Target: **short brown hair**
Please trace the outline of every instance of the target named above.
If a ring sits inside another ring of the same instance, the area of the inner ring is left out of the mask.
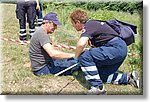
[[[76,23],[78,19],[81,23],[83,23],[88,20],[88,16],[86,12],[81,10],[76,10],[70,14],[70,19],[75,23]]]

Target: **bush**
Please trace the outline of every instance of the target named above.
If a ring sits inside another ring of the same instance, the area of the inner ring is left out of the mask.
[[[114,1],[112,2],[96,2],[98,3],[90,2],[78,2],[68,3],[64,3],[60,2],[56,3],[50,2],[49,4],[48,2],[44,3],[43,7],[44,9],[47,8],[47,5],[51,5],[54,4],[57,8],[57,6],[59,7],[63,7],[67,5],[65,4],[70,5],[72,5],[73,6],[82,8],[90,11],[93,10],[91,11],[96,11],[100,9],[105,10],[119,11],[128,12],[132,14],[135,12],[140,13],[142,10],[143,12],[143,1],[141,2],[130,2],[116,1],[118,2]]]

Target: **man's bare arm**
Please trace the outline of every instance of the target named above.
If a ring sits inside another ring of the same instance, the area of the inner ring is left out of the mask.
[[[75,57],[75,54],[68,53],[57,50],[49,43],[45,44],[44,43],[43,47],[46,52],[47,52],[50,57],[57,59],[65,59],[73,57]]]
[[[87,37],[81,37],[78,42],[76,48],[75,58],[78,58],[84,49],[87,43],[87,41],[90,39]]]

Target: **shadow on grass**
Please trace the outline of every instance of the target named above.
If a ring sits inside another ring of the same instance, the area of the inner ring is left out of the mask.
[[[73,77],[84,87],[88,89],[90,89],[91,86],[86,80],[81,69],[80,70],[73,72]]]

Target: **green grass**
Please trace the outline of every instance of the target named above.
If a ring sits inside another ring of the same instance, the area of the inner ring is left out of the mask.
[[[2,70],[3,77],[2,94],[58,94],[59,91],[63,88],[63,89],[59,94],[84,94],[88,89],[82,86],[84,86],[88,84],[84,83],[80,84],[80,82],[85,80],[76,80],[72,82],[66,87],[64,89],[63,87],[74,78],[71,76],[62,76],[56,77],[52,75],[37,77],[32,74],[31,69],[24,66],[24,64],[30,62],[29,57],[29,45],[21,45],[16,43],[5,41],[3,41],[2,52],[2,58],[4,60],[1,61],[3,69]],[[58,13],[59,18],[63,25],[57,29],[52,37],[53,37],[53,39],[54,43],[61,44],[65,44],[75,46],[79,37],[80,32],[75,31],[75,30],[72,26],[68,17],[69,14],[75,9],[77,8],[69,6],[67,7],[57,9],[54,7],[47,8],[44,12],[44,14],[53,11],[57,13]],[[112,19],[116,18],[125,21],[138,25],[138,29],[139,34],[136,37],[136,43],[129,47],[129,52],[132,53],[141,53],[142,51],[141,47],[138,42],[141,42],[140,36],[141,38],[142,33],[140,29],[142,29],[140,16],[137,14],[129,15],[131,14],[126,13],[111,11],[105,11],[99,10],[95,12],[93,11],[87,11],[91,18],[96,19],[100,19],[104,20],[108,19]],[[0,4],[1,5],[3,9],[2,8],[3,28],[2,26],[3,31],[1,35],[4,37],[15,39],[18,39],[19,25],[17,18],[16,20],[15,11],[15,6],[17,5],[11,4]],[[142,87],[141,89],[137,89],[129,85],[118,85],[106,84],[105,87],[106,88],[109,95],[139,95],[143,94]],[[134,69],[135,69],[141,73],[141,80],[142,78],[142,57],[140,56],[135,57],[131,56],[128,56],[126,60],[121,67],[120,70],[126,73],[130,72]],[[60,49],[61,50],[74,53],[76,51],[72,50]]]

